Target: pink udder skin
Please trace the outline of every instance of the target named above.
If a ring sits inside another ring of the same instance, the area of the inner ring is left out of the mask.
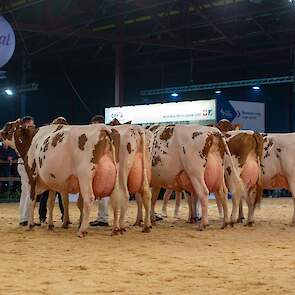
[[[133,164],[129,173],[128,180],[128,191],[131,193],[142,192],[143,180],[144,175],[143,174],[143,154],[139,151],[135,156]],[[150,182],[151,176],[151,168],[147,163],[146,165],[146,169],[148,180],[148,182]]]
[[[220,156],[213,154],[208,154],[207,162],[205,170],[205,174],[204,176],[206,185],[210,193],[211,192],[217,192],[220,187],[222,183],[223,174],[222,169],[222,164]]]
[[[115,165],[113,161],[110,157],[109,155],[106,155],[102,156],[97,165],[95,173],[93,180],[93,190],[95,197],[101,197],[110,196],[114,188],[116,179],[116,169]]]
[[[255,186],[259,176],[259,169],[258,164],[255,160],[249,159],[248,158],[244,165],[243,170],[241,174],[241,177],[247,188],[248,189],[254,186]]]

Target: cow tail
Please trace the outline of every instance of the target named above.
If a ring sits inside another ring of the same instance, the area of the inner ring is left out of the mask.
[[[147,158],[146,147],[146,135],[144,131],[140,130],[139,132],[141,136],[142,146],[142,159],[143,171],[143,175],[142,192],[144,192],[145,188],[145,186],[149,186],[149,184],[147,172],[147,168],[146,164],[147,162],[146,156]]]
[[[256,152],[259,170],[257,183],[256,184],[256,194],[254,203],[254,207],[256,207],[256,205],[260,205],[263,195],[263,183],[262,178],[261,159],[263,151],[263,139],[262,135],[256,132],[253,135],[254,140],[255,138],[256,144]]]
[[[234,178],[233,179],[235,184],[236,192],[234,192],[242,195],[242,196],[246,196],[246,190],[244,184],[241,179],[234,165],[234,163],[229,149],[225,139],[224,136],[221,136],[222,141],[225,149],[225,151],[229,158],[230,162],[230,167],[233,173],[232,174]]]

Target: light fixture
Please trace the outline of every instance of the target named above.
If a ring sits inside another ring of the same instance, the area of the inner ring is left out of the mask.
[[[260,90],[260,87],[258,86],[253,86],[252,89],[255,90]]]
[[[178,97],[178,93],[175,92],[170,95],[173,97]]]
[[[216,90],[215,93],[217,94],[221,94],[221,91],[220,90]]]
[[[12,90],[10,89],[5,89],[5,93],[10,96],[14,95],[13,94]]]

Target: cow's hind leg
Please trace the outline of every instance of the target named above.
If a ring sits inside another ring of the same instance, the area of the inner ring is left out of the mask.
[[[142,198],[143,204],[145,211],[144,223],[144,227],[142,231],[146,233],[149,232],[150,232],[151,224],[151,202],[152,196],[150,188],[148,184],[145,184],[143,189]]]
[[[36,204],[36,196],[34,196],[33,201],[31,198],[30,202],[29,215],[29,220],[27,230],[31,230],[33,229],[35,224],[34,221],[34,212]]]
[[[248,194],[247,200],[246,200],[248,208],[248,215],[247,224],[246,222],[245,226],[249,226],[249,227],[253,226],[254,222],[254,214],[255,206],[254,201],[255,203],[256,192],[255,188],[250,190]]]
[[[220,190],[215,193],[217,203],[218,202],[220,202],[221,205],[223,210],[223,220],[224,218],[223,224],[221,228],[223,229],[227,227],[227,225],[229,225],[228,207],[227,202],[227,190],[224,183],[224,185],[219,189]]]
[[[193,193],[189,193],[187,197],[187,199],[189,210],[188,223],[196,223],[198,218],[197,209],[197,196]]]
[[[237,222],[239,223],[243,223],[243,222],[245,219],[243,211],[243,201],[241,198],[239,206],[239,213]]]
[[[197,194],[200,202],[202,214],[202,218],[200,223],[199,226],[199,230],[204,230],[208,224],[208,198],[209,192],[205,183],[204,178],[203,180],[199,180],[198,177],[194,176],[196,177],[191,177],[191,182],[194,190]]]
[[[79,227],[80,227],[82,222],[83,216],[83,198],[80,192],[78,199],[77,200],[77,206],[80,212],[79,223]]]
[[[140,193],[135,193],[135,197],[137,206],[137,212],[136,223],[135,221],[134,226],[141,226],[142,221],[143,223],[142,207],[142,197]]]
[[[119,227],[121,234],[126,231],[125,226],[125,218],[127,211],[128,208],[129,194],[127,186],[124,190],[125,191],[124,196],[121,196],[120,207]]]
[[[154,226],[156,223],[156,221],[155,208],[158,197],[159,196],[160,188],[156,187],[158,188],[153,187],[155,188],[152,188],[152,192],[151,207],[151,221]]]
[[[293,214],[292,219],[290,225],[291,226],[295,227],[295,181],[290,180],[288,181],[289,183],[289,189],[292,195],[293,205]]]
[[[83,197],[83,215],[82,222],[80,228],[78,232],[78,237],[82,237],[86,236],[89,223],[89,217],[92,206],[94,202],[95,198],[92,188],[92,179],[89,175],[89,177],[80,177],[79,180],[80,187],[81,193]]]
[[[176,192],[175,203],[174,218],[178,218],[177,219],[179,218],[179,214],[181,202],[182,196],[182,192]]]
[[[66,229],[67,229],[69,224],[70,224],[69,211],[69,201],[68,194],[62,193],[61,196],[62,197],[62,201],[64,209],[63,223],[62,227]]]

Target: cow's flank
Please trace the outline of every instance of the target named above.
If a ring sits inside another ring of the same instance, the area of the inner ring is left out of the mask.
[[[83,151],[85,149],[85,145],[87,141],[87,137],[85,133],[81,135],[80,135],[78,139],[78,143],[79,149]]]

